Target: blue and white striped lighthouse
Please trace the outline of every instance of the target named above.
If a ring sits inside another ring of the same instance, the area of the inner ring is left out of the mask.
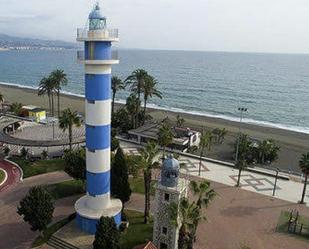
[[[85,66],[85,87],[86,135],[87,195],[78,200],[75,205],[78,226],[84,231],[89,233],[94,234],[96,230],[96,225],[101,216],[114,217],[116,224],[119,225],[121,221],[121,214],[122,204],[120,200],[110,198],[110,155],[111,133],[111,65],[120,63],[117,57],[111,50],[112,42],[118,41],[118,30],[111,30],[106,28],[106,19],[101,12],[99,4],[97,3],[89,16],[87,27],[84,29],[79,29],[77,33],[77,40],[84,42],[84,52],[78,52],[79,59],[82,60]]]

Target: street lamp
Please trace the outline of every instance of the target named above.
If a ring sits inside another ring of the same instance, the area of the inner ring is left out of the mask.
[[[238,110],[240,113],[239,131],[238,135],[237,144],[236,150],[235,161],[235,165],[238,161],[239,147],[240,140],[241,130],[241,124],[244,114],[244,113],[248,111],[248,109],[244,107],[239,107]]]

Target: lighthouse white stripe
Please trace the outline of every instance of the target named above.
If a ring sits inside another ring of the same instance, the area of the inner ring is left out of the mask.
[[[86,152],[86,160],[87,170],[88,172],[97,173],[101,173],[106,172],[110,170],[110,148],[102,150],[96,150],[93,152],[92,152],[87,149]]]
[[[97,101],[95,101],[91,103],[86,100],[86,124],[94,126],[98,126],[109,125],[111,122],[111,100]]]
[[[110,73],[112,72],[111,65],[106,65],[90,64],[85,64],[85,70],[86,74],[112,74]]]
[[[89,192],[88,194],[87,203],[86,205],[90,208],[95,210],[99,210],[109,206],[110,204],[110,193],[107,193],[102,195],[98,195],[94,197],[89,195]]]

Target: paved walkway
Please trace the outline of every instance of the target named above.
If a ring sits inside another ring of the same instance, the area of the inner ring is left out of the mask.
[[[202,166],[201,177],[209,180],[231,186],[235,186],[237,182],[238,171],[237,169],[219,164],[206,161],[202,161]],[[269,196],[272,196],[274,185],[275,178],[270,176],[265,176],[264,174],[254,173],[247,171],[243,171],[241,179],[241,188],[250,191]],[[303,188],[303,183],[290,180],[284,180],[278,179],[275,197],[284,200],[296,203],[300,200]],[[181,169],[182,173],[191,175],[192,176],[198,176],[199,160],[189,157],[180,156],[179,161],[185,165],[185,168]],[[121,142],[121,147],[124,149],[125,153],[136,155],[138,154],[138,145],[130,143],[125,142]],[[309,202],[309,192],[305,198],[306,205],[308,206]]]
[[[29,248],[33,240],[38,236],[38,232],[32,232],[28,224],[24,222],[20,216],[16,213],[19,202],[26,194],[31,187],[38,185],[51,184],[64,181],[71,178],[64,172],[55,172],[25,179],[21,182],[11,187],[6,191],[0,192],[0,249],[20,249]],[[72,213],[74,207],[70,204],[74,201],[63,199],[56,202],[56,208],[54,212],[54,219],[58,220]]]
[[[11,186],[20,181],[21,173],[18,167],[6,161],[2,160],[0,162],[0,168],[5,171],[7,175],[7,179],[6,180],[0,187],[0,192],[1,192],[7,189]]]

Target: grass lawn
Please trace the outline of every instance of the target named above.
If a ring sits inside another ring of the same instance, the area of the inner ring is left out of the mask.
[[[66,181],[59,183],[45,186],[45,189],[52,195],[55,200],[71,196],[85,193],[85,189],[84,184],[82,181],[76,180],[68,180],[70,181]]]
[[[131,249],[135,246],[141,244],[146,243],[152,239],[153,228],[153,224],[152,220],[149,224],[144,224],[143,222],[144,218],[143,217],[143,213],[137,212],[138,211],[125,210],[125,214],[126,214],[129,221],[129,228],[122,233],[120,241],[120,247],[123,249]]]
[[[5,172],[2,170],[0,170],[0,182],[1,184],[4,179],[5,177]]]
[[[72,220],[75,218],[75,214],[73,214],[66,218],[65,218],[50,226],[43,232],[43,237],[40,236],[36,238],[34,242],[32,244],[32,248],[38,247],[39,246],[45,243],[49,240],[51,236],[61,228],[67,224]]]
[[[65,163],[63,159],[42,160],[31,162],[28,160],[26,160],[18,158],[13,158],[9,160],[11,160],[19,165],[22,169],[24,174],[23,177],[25,178],[33,176],[51,172],[64,170],[65,167]]]
[[[132,192],[136,193],[143,194],[145,193],[144,188],[144,181],[142,177],[137,177],[139,178],[129,178],[129,181]],[[156,182],[154,179],[151,183],[151,195],[155,195],[155,186]]]
[[[287,233],[292,236],[293,236],[304,239],[309,240],[309,217],[301,216],[299,218],[298,227],[297,225],[296,233],[288,233],[288,222],[290,217],[290,212],[286,211],[282,211],[279,218],[276,231],[279,232],[283,233]],[[303,225],[302,233],[301,234],[299,233],[301,225],[302,223]]]

